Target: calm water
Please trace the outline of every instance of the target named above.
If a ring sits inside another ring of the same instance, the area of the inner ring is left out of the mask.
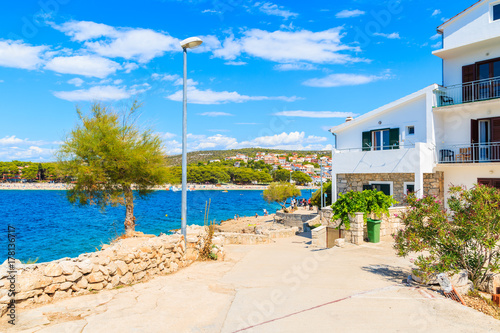
[[[104,213],[95,207],[76,207],[68,203],[64,191],[36,191],[0,190],[0,265],[7,257],[7,225],[13,225],[16,229],[16,258],[23,260],[38,258],[42,262],[68,257],[75,257],[82,253],[95,251],[100,246],[124,231],[123,223],[125,215],[125,207],[110,207]],[[188,224],[203,224],[205,202],[211,198],[210,219],[219,221],[233,218],[236,213],[241,216],[262,215],[264,208],[273,213],[280,205],[266,203],[262,197],[262,191],[230,191],[226,193],[219,191],[188,191]],[[180,228],[181,202],[181,192],[157,191],[148,198],[135,200],[136,230],[151,234],[167,233],[171,230]],[[310,198],[310,190],[303,190],[303,196]]]

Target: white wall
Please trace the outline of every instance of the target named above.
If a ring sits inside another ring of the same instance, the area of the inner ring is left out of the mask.
[[[500,100],[494,100],[472,103],[463,104],[444,108],[434,109],[434,114],[436,126],[436,143],[438,147],[453,145],[468,144],[471,142],[471,119],[475,119],[495,117],[500,117]]]
[[[426,99],[425,95],[418,98],[398,106],[378,116],[362,121],[354,120],[353,126],[338,133],[337,134],[337,149],[343,149],[362,148],[362,132],[380,129],[395,128],[400,128],[400,145],[411,145],[417,142],[426,142],[426,137],[427,133],[426,128]],[[415,126],[415,134],[411,136],[406,136],[406,127],[411,125]]]
[[[467,13],[444,27],[444,48],[449,49],[499,36],[500,36],[500,20],[498,21],[490,22],[490,5],[499,2],[498,0],[490,0],[478,5]]]
[[[449,197],[449,186],[465,186],[469,188],[473,187],[477,182],[478,178],[500,178],[500,164],[496,163],[492,163],[484,164],[478,163],[473,165],[466,165],[462,164],[452,165],[439,165],[436,167],[436,171],[444,171],[444,177],[445,197],[447,201]]]

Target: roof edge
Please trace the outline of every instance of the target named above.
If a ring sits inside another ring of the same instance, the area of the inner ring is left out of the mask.
[[[450,23],[467,12],[475,8],[479,4],[486,0],[480,0],[475,3],[461,12],[447,20],[437,27],[438,32],[442,32],[442,28],[449,23]]]

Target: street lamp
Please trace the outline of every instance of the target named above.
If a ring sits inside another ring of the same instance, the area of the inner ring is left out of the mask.
[[[180,44],[183,49],[184,66],[183,73],[183,109],[182,132],[182,193],[181,216],[181,231],[184,237],[185,242],[187,242],[187,234],[186,230],[187,222],[187,49],[192,49],[198,47],[203,43],[201,39],[197,37],[191,37],[180,42]]]

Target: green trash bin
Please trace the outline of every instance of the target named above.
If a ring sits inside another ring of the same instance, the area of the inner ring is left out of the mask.
[[[367,226],[368,236],[369,242],[374,243],[379,243],[380,241],[380,232],[381,220],[376,220],[368,219],[367,222]]]

